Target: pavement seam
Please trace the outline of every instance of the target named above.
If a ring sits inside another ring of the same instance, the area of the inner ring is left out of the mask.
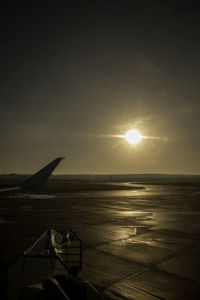
[[[135,276],[148,270],[150,269],[148,268],[144,269],[143,269],[135,273],[128,276],[125,276],[125,277],[118,280],[117,279],[115,283],[125,280],[133,276]],[[113,277],[117,278],[116,275],[109,273],[106,271],[99,268],[86,263],[83,263],[83,265],[89,266],[89,267],[97,270],[107,274],[112,277]]]
[[[185,254],[190,250],[194,248],[199,245],[200,245],[199,241],[198,243],[186,249],[182,250],[178,252],[175,252],[170,255],[169,255],[159,262],[156,262],[158,263],[152,265],[152,267],[154,267],[161,263],[165,262],[171,259],[176,257],[177,255],[177,257]]]
[[[194,283],[200,286],[200,282],[195,281],[191,279],[177,275],[173,273],[171,273],[167,271],[157,268],[154,266],[153,267],[148,269],[152,270],[151,269],[155,271],[157,271],[168,274],[168,275],[172,275],[173,276],[184,280],[187,281]]]
[[[128,280],[128,279],[137,275],[145,272],[149,270],[149,268],[147,268],[138,272],[133,275],[131,275],[117,282],[112,284],[105,289],[104,292],[108,289],[112,287],[114,285],[123,281]],[[137,291],[142,291],[144,293],[152,296],[156,298],[161,300],[165,300],[165,299],[156,295],[146,291],[143,289],[139,288],[135,286],[134,287],[134,282],[132,285],[134,289],[139,290]],[[118,296],[122,296],[120,294],[114,291],[111,291],[114,295]]]
[[[136,290],[144,292],[144,293],[152,296],[158,299],[163,300],[167,300],[156,295],[146,291],[140,288],[136,287],[133,285],[133,286]]]
[[[145,265],[137,262],[137,261],[125,259],[123,256],[123,258],[120,256],[115,255],[107,252],[101,249],[95,248],[96,247],[90,249],[93,249],[98,250],[103,252],[104,253],[108,254],[116,258],[116,257],[124,260],[127,262],[139,265],[143,267],[148,267]]]
[[[157,296],[142,290],[143,289],[141,289],[134,287],[135,290],[136,288],[136,290],[144,292],[145,294],[150,295],[156,298],[162,300],[166,300],[163,298],[161,298]],[[111,293],[118,297],[120,297],[121,299],[127,299],[125,298],[122,296],[121,295],[122,294],[115,292],[117,291],[111,291]],[[104,290],[104,294],[106,291],[107,290]],[[123,298],[121,298],[121,297],[123,297]]]
[[[152,268],[147,268],[143,269],[131,275],[130,275],[123,279],[124,280],[126,280],[132,277],[134,277],[147,271],[151,269]]]
[[[106,271],[99,268],[95,266],[89,265],[91,264],[83,263],[83,265],[89,266],[89,267],[97,270],[107,274],[111,276],[112,277],[117,277],[115,275],[111,274]]]
[[[171,272],[167,271],[154,267],[153,267],[150,269],[157,271],[168,274],[168,275],[172,275],[173,276],[184,280],[187,281],[194,283],[200,286],[200,282],[194,280],[181,276],[174,273],[169,273]]]

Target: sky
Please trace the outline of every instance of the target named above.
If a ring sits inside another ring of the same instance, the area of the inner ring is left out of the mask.
[[[197,1],[160,1],[156,0],[90,1],[40,1],[24,2],[18,1],[9,1],[0,11],[0,34],[1,38],[0,49],[1,70],[0,91],[0,173],[18,172],[23,173],[32,173],[56,157],[65,156],[66,158],[57,169],[57,173],[189,173],[200,174],[200,140],[199,136],[200,122],[200,39],[200,9]],[[140,131],[146,138],[136,146],[128,144],[123,138],[119,137],[132,128]]]

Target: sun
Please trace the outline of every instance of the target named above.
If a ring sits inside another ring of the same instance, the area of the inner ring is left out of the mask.
[[[142,141],[144,138],[144,137],[139,131],[135,129],[132,129],[128,131],[123,137],[128,143],[135,145]]]

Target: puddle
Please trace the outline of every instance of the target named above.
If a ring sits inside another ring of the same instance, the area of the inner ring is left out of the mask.
[[[14,197],[12,194],[11,198],[29,199],[51,199],[56,197],[56,195],[42,194],[36,194],[22,193],[18,193],[20,194],[16,194]]]
[[[137,236],[138,235],[144,233],[148,230],[148,227],[144,226],[136,226],[130,229],[134,230],[133,231],[133,235]]]

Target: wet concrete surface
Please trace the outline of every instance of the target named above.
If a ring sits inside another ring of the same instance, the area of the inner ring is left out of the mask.
[[[69,228],[76,232],[83,241],[83,269],[79,277],[90,281],[105,295],[106,299],[167,299],[200,299],[200,264],[199,260],[200,248],[200,195],[198,187],[185,187],[149,185],[143,185],[145,189],[75,193],[48,195],[26,195],[0,199],[0,236],[2,259],[9,261],[21,253],[35,241],[45,231],[50,228],[63,229]]]

